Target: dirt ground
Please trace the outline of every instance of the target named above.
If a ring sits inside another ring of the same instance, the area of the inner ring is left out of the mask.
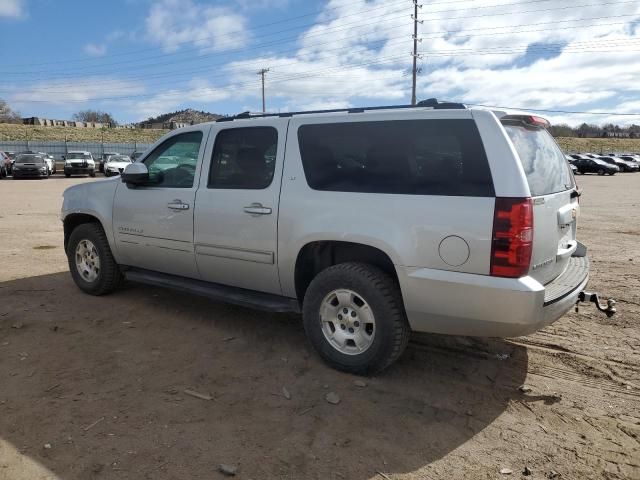
[[[187,295],[130,284],[113,295],[97,298],[82,294],[71,282],[62,248],[62,228],[58,218],[63,188],[89,179],[52,178],[44,181],[0,180],[0,480],[73,479],[223,479],[219,464],[236,466],[238,479],[492,479],[501,478],[640,479],[640,174],[623,174],[612,177],[584,176],[577,178],[584,191],[578,237],[588,246],[593,268],[590,288],[618,299],[619,314],[610,320],[588,306],[530,337],[502,340],[417,335],[398,363],[380,376],[367,379],[365,387],[355,385],[355,377],[328,369],[309,348],[297,316],[267,314]],[[328,392],[336,392],[342,401],[336,406],[324,400]],[[210,396],[210,400],[187,395],[186,389]]]

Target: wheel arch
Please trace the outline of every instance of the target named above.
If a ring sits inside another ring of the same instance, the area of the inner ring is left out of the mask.
[[[296,257],[294,272],[294,281],[296,297],[301,305],[306,291],[314,277],[328,267],[342,263],[351,262],[360,262],[374,265],[389,274],[397,283],[398,279],[394,264],[390,256],[379,248],[364,243],[335,240],[316,240],[307,243],[300,248]]]
[[[64,248],[66,252],[70,235],[79,225],[90,223],[94,223],[99,225],[106,232],[104,226],[99,218],[93,213],[75,212],[67,215],[63,220],[64,238]]]

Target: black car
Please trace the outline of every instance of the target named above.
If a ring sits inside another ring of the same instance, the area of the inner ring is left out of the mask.
[[[572,163],[577,168],[577,172],[581,174],[592,173],[596,173],[599,175],[604,175],[606,174],[613,175],[621,170],[616,165],[612,165],[600,159],[586,158],[581,158],[579,159],[574,159]]]
[[[22,153],[17,155],[13,168],[13,179],[16,180],[20,178],[49,178],[50,172],[44,157],[42,155],[29,153],[27,154]]]
[[[637,163],[630,161],[623,160],[618,157],[612,156],[602,156],[598,158],[609,164],[618,166],[621,172],[639,172],[639,167]]]

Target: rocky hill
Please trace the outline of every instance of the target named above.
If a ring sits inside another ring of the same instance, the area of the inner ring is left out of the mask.
[[[178,123],[190,123],[194,124],[212,121],[222,117],[222,115],[196,110],[190,108],[178,111],[159,115],[148,119],[140,124],[146,124],[169,123],[173,122]]]

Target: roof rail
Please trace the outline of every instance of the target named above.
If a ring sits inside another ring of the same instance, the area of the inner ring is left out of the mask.
[[[398,109],[407,109],[424,107],[436,109],[467,109],[464,104],[452,102],[440,102],[434,98],[421,101],[415,106],[403,104],[404,105],[395,105],[364,107],[358,107],[338,109],[315,110],[277,113],[269,113],[255,114],[247,111],[233,116],[217,119],[216,122],[221,122],[232,121],[236,119],[261,118],[274,117],[291,117],[297,115],[301,115],[327,113],[363,113],[367,111]]]

